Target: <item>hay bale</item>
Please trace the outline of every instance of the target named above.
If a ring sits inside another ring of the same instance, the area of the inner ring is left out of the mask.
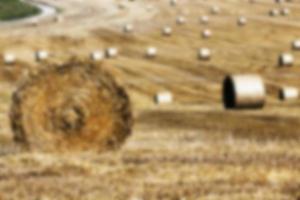
[[[160,105],[169,104],[173,102],[173,94],[171,92],[167,91],[162,91],[160,92],[159,92],[155,95],[154,100],[156,104]]]
[[[237,24],[240,26],[245,26],[246,25],[248,20],[247,19],[246,17],[242,16],[238,18]]]
[[[109,58],[116,58],[118,55],[118,49],[114,47],[109,47],[111,48],[107,48],[106,51],[106,57]]]
[[[299,99],[299,92],[298,88],[292,87],[282,87],[279,92],[279,96],[280,100],[285,101],[295,100]]]
[[[96,50],[98,51],[93,51],[90,55],[90,59],[93,61],[100,61],[104,59],[104,52],[102,51]]]
[[[49,55],[49,53],[45,50],[38,50],[40,51],[36,51],[35,54],[35,58],[37,62],[44,61],[47,59],[48,59]]]
[[[178,25],[182,25],[186,23],[186,18],[183,16],[179,16],[176,18],[176,22]]]
[[[170,5],[172,6],[176,6],[177,4],[177,0],[170,0]]]
[[[4,64],[8,65],[12,65],[15,64],[16,60],[16,58],[14,54],[10,53],[5,53],[4,55],[3,53],[3,58]]]
[[[134,26],[131,24],[126,24],[125,26],[124,24],[123,31],[125,33],[132,33],[134,29]]]
[[[211,14],[216,15],[220,13],[220,7],[215,5],[216,6],[212,6],[211,9]]]
[[[172,31],[173,31],[171,27],[167,26],[166,26],[164,27],[163,27],[162,31],[162,35],[165,36],[171,36],[172,35]]]
[[[61,152],[76,151],[104,151],[109,149],[113,149],[121,145],[131,132],[132,122],[131,111],[129,99],[124,89],[117,85],[112,76],[106,72],[99,66],[83,63],[69,62],[71,63],[61,66],[49,66],[22,82],[14,93],[13,96],[10,115],[11,125],[14,135],[14,140],[28,150],[48,152],[55,151]]]
[[[64,21],[64,17],[61,15],[56,15],[54,19],[54,22],[58,23],[62,23]]]
[[[200,21],[201,24],[208,24],[209,20],[209,17],[205,15],[203,16],[201,16]]]
[[[281,10],[281,14],[282,16],[286,16],[290,15],[290,9],[288,8],[282,8]]]
[[[273,9],[269,11],[269,15],[272,17],[274,17],[279,16],[279,12],[280,13],[278,9]]]
[[[210,29],[206,29],[202,31],[202,37],[205,39],[210,38],[212,35],[212,31]]]
[[[265,105],[266,91],[265,86],[263,81],[261,77],[257,75],[230,75],[225,78],[223,85],[223,99],[224,107],[230,109],[257,108],[261,108]]]
[[[200,48],[198,51],[198,58],[201,60],[210,60],[211,56],[211,50],[207,48]]]
[[[153,58],[157,56],[157,48],[155,47],[148,47],[146,53],[146,57],[149,58]]]
[[[292,54],[286,53],[282,53],[279,57],[278,62],[279,66],[284,67],[288,67],[293,65],[294,63],[294,56]]]
[[[296,40],[292,42],[292,49],[295,50],[300,50],[300,40]]]

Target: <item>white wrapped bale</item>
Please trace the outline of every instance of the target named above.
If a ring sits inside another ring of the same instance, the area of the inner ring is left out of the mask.
[[[300,40],[296,40],[292,42],[292,49],[295,50],[300,50]]]
[[[210,29],[206,29],[202,31],[202,37],[205,39],[210,38],[212,35],[212,31]]]
[[[292,66],[294,63],[294,56],[292,54],[286,53],[282,53],[279,57],[278,62],[279,66],[284,67]]]
[[[238,18],[237,24],[240,26],[245,26],[246,25],[248,20],[247,19],[246,17],[242,16]]]
[[[200,23],[204,24],[208,24],[209,20],[209,17],[205,15],[206,16],[201,16],[200,21]]]
[[[239,109],[250,108],[248,109],[255,108],[261,108],[265,105],[266,93],[265,85],[261,77],[257,75],[231,75],[226,77],[223,83],[223,99],[224,107],[228,109]]]
[[[106,57],[109,58],[116,58],[118,55],[118,49],[114,47],[109,47],[111,48],[107,48],[105,52],[106,53]]]
[[[3,58],[4,64],[9,65],[15,64],[16,60],[16,58],[14,54],[9,53],[5,53],[3,56]]]
[[[212,6],[211,9],[211,14],[216,15],[220,13],[220,7],[218,6]]]
[[[162,35],[167,36],[171,36],[172,34],[172,28],[168,26],[164,26],[166,27],[163,27],[162,31]]]
[[[177,4],[177,0],[170,0],[170,5],[172,6],[176,6]]]
[[[100,61],[104,59],[104,52],[102,51],[96,50],[98,51],[93,51],[90,55],[90,59],[93,61]]]
[[[125,26],[124,24],[123,31],[125,33],[132,33],[134,29],[134,26],[131,24],[126,24]]]
[[[182,25],[186,23],[186,18],[183,16],[179,16],[176,18],[176,22],[178,25]]]
[[[282,8],[281,13],[282,16],[288,16],[290,13],[290,9],[288,8]]]
[[[47,60],[49,56],[49,53],[45,50],[40,50],[35,52],[35,57],[36,61],[39,61],[37,62]]]
[[[155,47],[149,47],[148,49],[147,47],[146,56],[148,58],[153,58],[157,56],[157,48]]]
[[[295,100],[299,99],[299,90],[297,88],[293,87],[284,87],[280,89],[279,96],[280,100],[285,101]]]
[[[198,51],[198,58],[201,60],[210,60],[211,56],[211,50],[207,48],[200,48]]]
[[[165,104],[169,104],[173,102],[173,94],[171,92],[167,91],[161,91],[163,92],[159,92],[155,95],[154,99],[155,103],[160,105]]]
[[[269,15],[272,17],[275,17],[279,15],[280,13],[278,9],[273,9],[269,11]]]

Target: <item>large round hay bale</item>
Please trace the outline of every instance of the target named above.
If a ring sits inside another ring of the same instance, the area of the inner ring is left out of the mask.
[[[30,76],[27,80],[23,81],[13,95],[10,118],[15,141],[21,144],[30,150],[44,151],[46,152],[57,151],[61,152],[68,151],[102,151],[116,148],[123,143],[131,131],[132,121],[130,102],[126,93],[122,87],[118,86],[112,77],[99,66],[92,64],[75,63],[77,62],[61,66],[49,67],[38,72]]]
[[[225,78],[223,84],[223,99],[224,107],[230,109],[240,109],[261,108],[264,106],[266,97],[266,90],[264,82],[261,77],[257,75],[248,74],[246,75],[230,75]]]

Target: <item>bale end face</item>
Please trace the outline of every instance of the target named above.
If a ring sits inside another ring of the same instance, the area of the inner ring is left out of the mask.
[[[60,152],[77,151],[94,151],[99,152],[119,147],[131,133],[132,121],[130,102],[126,93],[122,87],[118,86],[112,77],[100,67],[93,64],[71,63],[63,66],[49,67],[30,77],[21,84],[13,95],[10,118],[15,141],[21,144],[28,149],[34,151],[51,152],[56,151]]]

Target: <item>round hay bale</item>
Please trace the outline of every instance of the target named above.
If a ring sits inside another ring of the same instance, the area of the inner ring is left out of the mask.
[[[246,17],[242,16],[238,18],[237,24],[240,26],[245,26],[246,25],[248,20],[247,19]]]
[[[198,58],[201,60],[207,60],[205,61],[210,60],[211,56],[211,50],[208,48],[200,48],[198,51]]]
[[[5,53],[4,55],[3,53],[3,58],[4,64],[8,65],[12,65],[15,64],[16,60],[16,58],[14,54],[10,53]]]
[[[167,104],[171,104],[173,101],[173,94],[171,92],[167,91],[163,91],[159,92],[155,95],[154,100],[156,104],[160,105]]]
[[[223,83],[223,99],[224,107],[230,109],[256,108],[261,108],[265,105],[266,91],[265,86],[263,81],[261,77],[256,75],[231,75],[226,77]]]
[[[47,152],[56,151],[60,152],[71,151],[95,151],[99,152],[119,147],[131,133],[132,121],[131,108],[129,99],[126,93],[122,87],[118,86],[112,76],[106,72],[99,66],[92,64],[87,64],[72,62],[62,66],[48,67],[31,76],[20,85],[13,95],[10,117],[12,129],[14,133],[14,140],[29,150]]]
[[[126,24],[125,26],[124,24],[123,31],[125,33],[132,33],[134,29],[134,26],[131,24]]]
[[[282,16],[286,16],[290,15],[290,9],[288,8],[282,8],[281,10],[281,14]]]
[[[91,60],[96,62],[97,61],[102,61],[104,58],[104,52],[99,50],[95,51],[94,51],[90,54],[90,58]]]
[[[292,49],[294,50],[298,50],[296,51],[300,50],[300,39],[298,39],[292,42]]]
[[[283,101],[295,100],[299,98],[299,92],[298,88],[292,87],[282,87],[279,92],[279,99]]]
[[[171,36],[172,35],[172,31],[173,31],[171,27],[167,26],[166,26],[164,27],[163,27],[162,31],[162,35],[165,36]]]
[[[283,53],[279,56],[278,61],[279,66],[284,67],[289,67],[293,65],[294,61],[294,56],[291,54],[287,53]]]
[[[179,16],[176,18],[176,22],[178,25],[182,25],[186,23],[186,18],[183,16]]]
[[[220,13],[220,7],[215,5],[216,6],[212,6],[211,9],[211,14],[216,15]]]
[[[274,17],[278,16],[280,12],[279,11],[278,9],[273,9],[269,11],[269,15],[272,17]]]
[[[209,20],[209,17],[205,15],[203,16],[201,16],[200,21],[201,24],[208,24]]]
[[[172,6],[176,6],[177,4],[177,0],[170,0],[170,5]]]
[[[155,58],[157,55],[157,48],[155,47],[148,47],[146,53],[146,57],[149,58]]]
[[[37,62],[44,61],[45,60],[49,57],[49,53],[45,50],[38,50],[40,51],[36,51],[35,54],[35,58]]]
[[[105,54],[106,52],[106,57],[109,58],[116,58],[117,57],[119,52],[118,53],[118,49],[114,47],[109,47],[111,48],[107,48]]]
[[[202,31],[202,37],[205,39],[210,38],[212,35],[212,31],[210,29],[206,29]]]

